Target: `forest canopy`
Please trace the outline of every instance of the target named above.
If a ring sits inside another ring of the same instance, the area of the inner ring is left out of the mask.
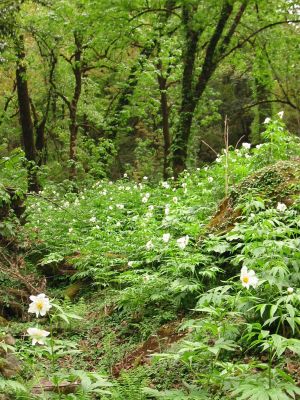
[[[254,1],[182,1],[168,0],[164,1],[22,0],[17,1],[3,0],[0,7],[0,74],[1,84],[0,117],[1,155],[5,156],[22,147],[27,160],[48,173],[50,178],[61,180],[78,176],[119,177],[126,171],[141,176],[151,171],[158,177],[178,176],[186,167],[200,165],[205,161],[212,161],[224,145],[224,120],[227,115],[229,128],[229,144],[235,146],[240,140],[259,143],[264,120],[284,109],[289,129],[299,134],[299,6],[297,1],[266,0]],[[37,190],[38,182],[31,182],[32,188]]]

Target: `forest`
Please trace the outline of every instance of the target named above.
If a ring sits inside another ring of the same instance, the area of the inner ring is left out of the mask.
[[[0,0],[0,400],[97,400],[300,400],[300,4],[297,0]]]

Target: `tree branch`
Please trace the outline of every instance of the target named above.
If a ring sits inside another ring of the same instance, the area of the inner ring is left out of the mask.
[[[300,20],[287,20],[283,21],[278,21],[274,23],[271,23],[265,26],[260,28],[254,32],[246,38],[240,42],[235,46],[232,48],[219,59],[220,62],[222,60],[231,54],[238,49],[242,47],[252,38],[263,31],[269,28],[271,28],[278,25],[284,24],[295,23],[295,24],[300,23]]]

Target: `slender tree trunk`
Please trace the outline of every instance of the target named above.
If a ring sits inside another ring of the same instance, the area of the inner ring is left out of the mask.
[[[25,57],[25,53],[24,40],[23,36],[20,36],[16,44],[17,65],[16,72],[16,77],[18,100],[20,119],[22,134],[22,140],[26,158],[29,162],[28,169],[28,190],[38,192],[39,190],[39,186],[37,177],[36,162],[36,152],[34,140],[34,132],[31,114],[29,93],[28,89],[27,76]]]
[[[183,69],[181,95],[181,107],[179,113],[179,121],[173,145],[173,173],[176,179],[186,166],[187,150],[189,137],[196,103],[195,102],[193,90],[193,83],[195,63],[196,59],[198,42],[201,35],[201,30],[194,30],[192,22],[193,15],[197,10],[197,5],[193,6],[187,3],[183,5],[182,12],[182,19],[185,30],[185,46],[183,56]]]
[[[167,78],[164,77],[162,71],[162,64],[159,60],[158,67],[161,72],[158,76],[158,81],[160,93],[160,104],[162,120],[162,125],[164,144],[164,148],[163,171],[163,178],[166,180],[168,177],[169,157],[171,141],[170,135],[169,120],[169,111],[167,95]]]
[[[69,159],[71,160],[70,173],[70,179],[75,179],[77,173],[76,169],[77,155],[77,144],[78,128],[77,117],[78,103],[80,98],[82,87],[82,37],[80,33],[76,31],[74,34],[75,43],[76,47],[74,55],[73,73],[75,78],[75,85],[73,97],[70,103],[69,111],[70,121],[69,130],[70,134],[70,138]]]

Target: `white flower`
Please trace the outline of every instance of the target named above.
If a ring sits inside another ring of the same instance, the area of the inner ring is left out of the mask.
[[[148,197],[145,196],[142,198],[142,202],[145,203],[148,201]]]
[[[178,198],[175,196],[176,197],[172,197],[174,198],[172,199],[175,204],[179,203],[178,202]]]
[[[282,111],[278,112],[277,116],[278,115],[280,119],[282,119],[284,114],[284,111]]]
[[[148,208],[150,211],[154,210],[154,206],[153,205],[149,205]]]
[[[94,215],[93,217],[91,217],[89,221],[92,223],[94,223],[98,220],[97,219]]]
[[[113,182],[111,181],[109,181],[109,185],[113,185]]]
[[[217,157],[215,160],[215,162],[220,163],[222,161],[221,157]]]
[[[145,246],[147,250],[150,250],[154,248],[154,246],[152,240],[149,240],[146,244],[146,246]]]
[[[264,124],[268,124],[271,120],[271,118],[267,117],[266,119],[265,117]]]
[[[260,144],[256,145],[256,148],[259,149],[263,146],[263,144]]]
[[[277,205],[276,209],[280,212],[284,212],[287,208],[287,207],[284,203],[278,202]]]
[[[116,227],[120,227],[121,226],[121,222],[119,220],[116,224]]]
[[[198,167],[195,169],[198,171],[200,171],[200,168]]]
[[[186,188],[187,187],[187,183],[183,182],[182,185],[183,188]]]
[[[170,188],[170,186],[168,182],[167,181],[163,181],[162,183],[162,187],[168,189]]]
[[[108,207],[110,211],[111,209],[112,211],[113,207],[111,205]]]
[[[243,266],[241,270],[240,281],[241,279],[242,285],[242,286],[247,288],[248,290],[251,285],[255,289],[258,283],[258,279],[256,276],[254,271],[252,270],[248,271],[247,267]]]
[[[148,180],[148,178],[149,177],[145,176],[144,175],[143,180]]]
[[[178,247],[183,250],[188,245],[189,237],[188,235],[185,236],[178,239],[177,240]]]
[[[166,216],[169,215],[170,210],[169,207],[168,203],[165,207],[165,214]]]
[[[162,238],[165,243],[168,243],[170,239],[170,235],[171,237],[170,233],[164,233]]]
[[[28,328],[27,331],[28,335],[31,337],[32,341],[32,345],[34,345],[37,343],[42,345],[45,344],[46,337],[50,334],[50,332],[37,328]]]
[[[213,181],[213,177],[208,177],[208,179],[207,179],[209,183],[212,183]]]
[[[45,316],[52,306],[48,297],[46,297],[43,293],[36,296],[32,295],[31,294],[30,299],[32,302],[29,306],[28,312],[31,313],[35,313],[37,318],[38,317],[40,313],[41,316]]]
[[[132,261],[128,261],[128,266],[131,267],[133,266],[134,262]]]
[[[70,234],[73,232],[73,228],[69,228],[68,231],[69,235]]]
[[[123,175],[124,178],[127,178],[128,176],[127,172],[126,174],[125,172]]]
[[[251,144],[246,142],[244,142],[243,144],[242,142],[242,147],[246,149],[250,149],[251,148]]]
[[[294,291],[295,290],[291,287],[288,287],[287,290],[288,294],[292,294]]]
[[[124,204],[116,204],[116,207],[120,209],[124,209]]]

